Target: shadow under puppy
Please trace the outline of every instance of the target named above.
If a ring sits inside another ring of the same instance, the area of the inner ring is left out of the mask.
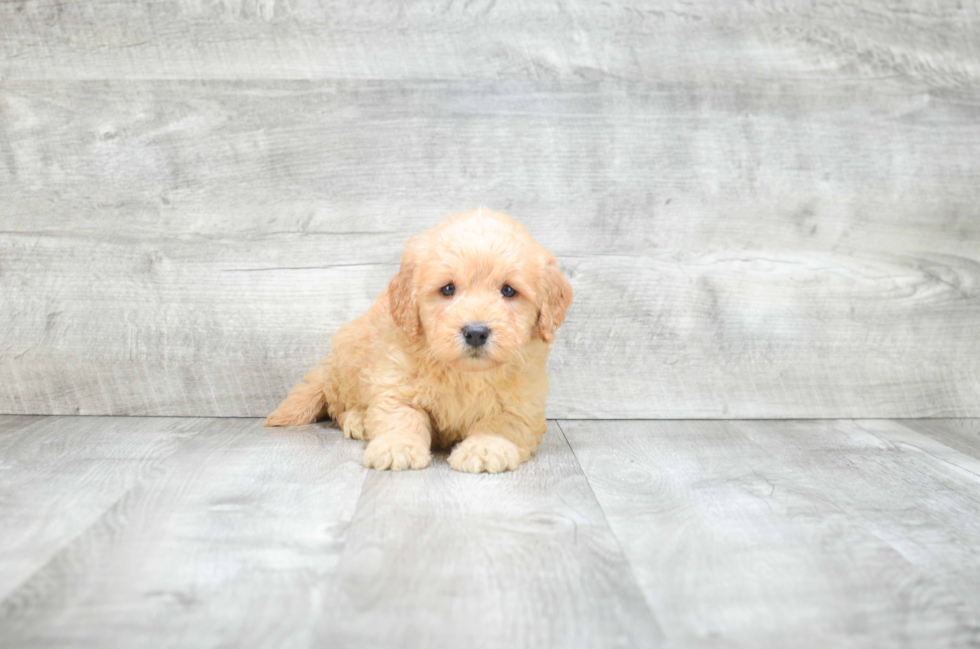
[[[456,444],[448,459],[453,469],[474,473],[513,470],[535,452],[546,430],[545,405],[548,388],[546,361],[557,328],[562,324],[574,292],[560,271],[552,254],[535,241],[523,226],[504,214],[482,208],[450,217],[437,226],[411,239],[405,246],[398,274],[365,314],[341,328],[332,340],[332,354],[307,374],[264,423],[267,427],[309,424],[328,415],[339,423],[347,438],[370,440],[364,454],[364,466],[380,469],[420,469],[430,465],[431,447],[448,448]]]

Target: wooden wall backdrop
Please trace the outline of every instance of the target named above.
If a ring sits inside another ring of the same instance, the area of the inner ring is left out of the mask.
[[[0,14],[0,413],[264,416],[306,368],[326,352],[333,330],[365,309],[395,271],[402,242],[443,216],[483,204],[512,213],[560,257],[577,293],[553,356],[550,415],[571,418],[980,416],[980,3],[956,0],[689,2],[492,0],[397,2],[287,0],[3,1]]]

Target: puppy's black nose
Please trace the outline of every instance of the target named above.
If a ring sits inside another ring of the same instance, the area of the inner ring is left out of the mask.
[[[463,327],[462,332],[467,345],[475,348],[483,346],[486,342],[490,334],[490,330],[487,326],[481,325],[467,325]]]

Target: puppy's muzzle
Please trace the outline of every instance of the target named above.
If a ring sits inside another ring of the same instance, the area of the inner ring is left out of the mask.
[[[465,341],[468,346],[474,348],[479,348],[486,344],[491,332],[490,328],[481,324],[466,325],[462,329],[462,333]]]

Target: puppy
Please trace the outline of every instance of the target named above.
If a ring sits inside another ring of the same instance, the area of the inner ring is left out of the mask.
[[[572,288],[560,271],[552,254],[535,241],[523,226],[501,213],[482,208],[450,217],[437,226],[411,239],[404,248],[400,270],[366,314],[342,327],[332,340],[332,354],[310,371],[264,422],[266,426],[303,425],[329,415],[340,425],[346,438],[369,440],[364,456],[364,466],[384,470],[422,469],[430,464],[431,448],[453,448],[448,460],[454,470],[474,473],[512,470],[532,456],[546,431],[545,406],[548,384],[546,362],[551,344],[573,298]]]

